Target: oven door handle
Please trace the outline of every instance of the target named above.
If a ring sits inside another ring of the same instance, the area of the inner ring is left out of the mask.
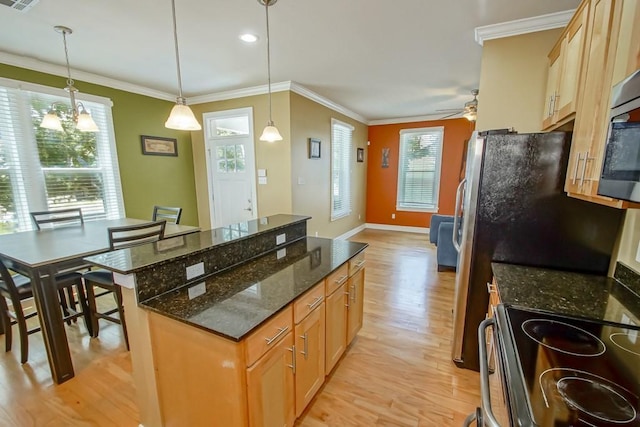
[[[483,421],[486,426],[493,427],[500,427],[492,411],[490,397],[489,373],[488,360],[488,354],[485,342],[486,342],[486,330],[490,327],[494,328],[494,334],[496,333],[495,328],[495,318],[489,318],[481,322],[478,329],[479,348],[480,376]]]

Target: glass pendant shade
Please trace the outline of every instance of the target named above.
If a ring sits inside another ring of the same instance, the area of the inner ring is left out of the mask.
[[[468,120],[471,121],[475,121],[476,119],[476,115],[475,111],[468,111],[462,116],[464,117]]]
[[[191,109],[186,105],[178,102],[172,109],[169,117],[165,123],[165,127],[171,129],[180,130],[197,131],[202,129],[201,126],[196,119]]]
[[[271,121],[264,129],[262,134],[259,139],[262,141],[271,142],[282,141],[283,139],[277,128],[276,128]]]
[[[41,121],[40,127],[47,129],[63,132],[64,130],[61,124],[61,120],[60,119],[54,110],[50,110],[43,118],[42,123]]]
[[[77,120],[76,127],[79,131],[86,132],[99,132],[99,129],[95,122],[91,116],[87,111],[83,111],[78,114]]]

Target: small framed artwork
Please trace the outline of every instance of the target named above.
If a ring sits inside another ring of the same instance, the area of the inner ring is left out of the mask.
[[[309,158],[312,159],[319,159],[321,156],[321,140],[313,138],[309,138]]]
[[[363,162],[364,160],[364,149],[362,148],[357,148],[357,157],[356,155],[357,162]]]
[[[177,143],[177,139],[173,138],[158,137],[145,135],[141,135],[142,151],[144,155],[173,156],[178,157]]]

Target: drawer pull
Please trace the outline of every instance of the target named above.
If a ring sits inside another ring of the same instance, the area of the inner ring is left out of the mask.
[[[287,332],[289,328],[287,327],[282,327],[284,328],[279,328],[279,332],[277,334],[270,338],[265,338],[266,344],[269,345],[273,343],[275,341],[281,336]]]
[[[307,304],[308,306],[310,311],[311,311],[317,307],[323,300],[323,296],[319,296],[311,303]]]
[[[338,285],[342,285],[348,278],[348,275],[345,275],[335,281]]]
[[[362,267],[365,263],[366,261],[364,260],[362,260],[356,263],[356,268],[358,268]]]

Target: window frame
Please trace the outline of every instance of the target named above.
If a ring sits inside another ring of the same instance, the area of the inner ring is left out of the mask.
[[[92,114],[101,131],[96,136],[96,148],[98,164],[92,167],[65,168],[41,165],[36,138],[36,130],[32,122],[31,103],[31,96],[58,97],[65,105],[70,106],[68,93],[64,90],[0,77],[0,88],[6,95],[6,112],[11,113],[6,116],[4,129],[8,136],[3,144],[10,164],[5,169],[11,178],[11,188],[13,193],[16,228],[14,231],[24,231],[36,229],[28,212],[35,211],[49,210],[45,176],[65,173],[96,174],[100,176],[104,184],[102,199],[104,212],[93,219],[113,219],[125,217],[125,213],[113,122],[112,110],[113,102],[108,98],[80,93],[76,95],[77,101],[81,101]],[[93,215],[89,213],[85,213],[85,220],[91,221]]]
[[[331,163],[330,172],[331,176],[330,191],[330,219],[332,222],[349,216],[352,211],[351,179],[352,167],[353,134],[355,130],[354,126],[350,124],[334,118],[331,118]],[[344,193],[345,201],[339,209],[335,208],[336,199],[334,189],[336,185],[336,172],[334,169],[336,161],[334,157],[339,154],[344,167],[339,170],[338,179],[338,185],[342,193]],[[341,128],[349,133],[349,139],[341,148],[340,154],[335,151],[338,146],[336,139],[337,126]]]
[[[435,213],[439,212],[439,196],[442,167],[441,169],[444,146],[444,136],[445,126],[433,126],[435,127],[413,128],[409,128],[400,130],[399,135],[399,147],[397,180],[396,199],[396,211]],[[405,168],[406,148],[405,146],[408,142],[410,135],[417,135],[427,133],[434,133],[437,132],[441,134],[438,143],[438,154],[435,163],[433,190],[433,204],[422,207],[415,204],[405,203],[400,200],[400,195],[403,194],[405,180]]]

